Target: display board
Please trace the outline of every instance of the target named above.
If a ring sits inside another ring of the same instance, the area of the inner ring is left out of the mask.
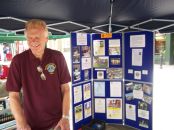
[[[142,130],[152,130],[152,104],[153,76],[153,44],[153,33],[151,32],[128,32],[130,33],[125,33],[124,37],[125,45],[125,62],[125,81],[124,85],[125,91],[125,124]]]
[[[72,89],[73,123],[73,129],[77,130],[81,129],[82,125],[86,125],[90,122],[92,118],[102,120],[106,122],[106,123],[125,124],[141,130],[152,130],[152,99],[153,77],[153,33],[149,32],[132,32],[123,34],[121,33],[113,34],[109,33],[105,34],[94,34],[72,33],[71,36],[72,70]]]
[[[73,129],[76,130],[80,129],[82,125],[84,125],[90,122],[92,118],[92,86],[91,77],[92,73],[91,66],[92,66],[91,61],[92,63],[91,54],[91,43],[90,34],[78,33],[71,33],[71,45],[72,73],[72,97],[73,125]]]
[[[99,119],[107,122],[108,123],[118,123],[122,124],[123,115],[123,111],[122,88],[123,78],[122,57],[122,34],[120,33],[116,34],[112,34],[108,33],[109,34],[92,34],[92,43],[93,69],[93,89],[94,113],[94,117],[95,119]]]

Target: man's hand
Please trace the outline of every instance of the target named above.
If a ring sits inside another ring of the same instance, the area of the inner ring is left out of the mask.
[[[68,119],[62,118],[58,123],[54,129],[55,130],[70,130],[70,126],[69,121]]]
[[[17,124],[17,130],[31,130],[31,127],[27,124],[20,124],[22,125]]]

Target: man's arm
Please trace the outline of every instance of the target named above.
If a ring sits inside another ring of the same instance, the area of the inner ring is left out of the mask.
[[[62,84],[61,86],[61,90],[63,97],[63,103],[62,105],[63,109],[62,118],[59,122],[57,126],[54,128],[56,129],[60,127],[61,127],[61,130],[70,130],[70,128],[69,119],[66,117],[69,117],[70,103],[70,90],[69,85],[67,82],[66,84]]]
[[[12,112],[16,121],[17,129],[21,130],[25,129],[26,130],[31,130],[31,129],[28,124],[25,117],[23,109],[21,105],[19,92],[9,92],[10,106]]]
[[[70,93],[69,84],[67,83],[62,85],[61,84],[61,88],[63,97],[63,115],[65,116],[69,116],[70,104]]]

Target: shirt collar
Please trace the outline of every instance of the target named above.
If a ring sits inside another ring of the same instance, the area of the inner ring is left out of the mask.
[[[42,61],[41,61],[37,58],[35,57],[31,50],[30,48],[29,50],[29,56],[31,60],[35,60],[35,61],[42,62],[48,55],[48,48],[45,48],[43,56]]]

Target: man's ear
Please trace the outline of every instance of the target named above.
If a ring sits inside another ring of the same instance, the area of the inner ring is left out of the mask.
[[[24,34],[24,36],[27,37],[27,33],[25,29]]]

